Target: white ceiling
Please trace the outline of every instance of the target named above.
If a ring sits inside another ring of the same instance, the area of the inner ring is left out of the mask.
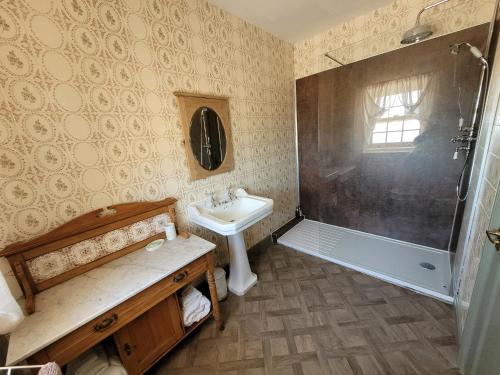
[[[302,41],[343,22],[390,3],[392,0],[207,0],[211,3],[267,31],[284,40],[291,42]]]

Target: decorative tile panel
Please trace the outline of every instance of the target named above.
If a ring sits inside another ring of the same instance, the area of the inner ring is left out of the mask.
[[[121,228],[81,242],[65,247],[44,255],[32,259],[26,262],[30,272],[35,282],[39,283],[54,277],[75,268],[92,262],[98,259],[153,236],[163,231],[163,229],[170,220],[167,214],[161,214],[153,217]]]

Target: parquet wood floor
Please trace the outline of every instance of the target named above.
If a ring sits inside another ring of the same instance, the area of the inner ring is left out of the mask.
[[[153,368],[150,373],[159,375],[194,374],[255,375],[316,374],[320,375],[439,374],[459,374],[456,365],[456,340],[454,334],[454,322],[451,306],[331,263],[278,245],[273,245],[265,249],[249,253],[252,268],[259,276],[259,283],[241,298],[231,294],[222,305],[226,328],[223,332],[218,332],[213,321],[208,321]]]

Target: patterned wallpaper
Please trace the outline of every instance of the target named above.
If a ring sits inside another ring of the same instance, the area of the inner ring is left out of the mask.
[[[144,200],[157,200],[172,195],[180,200],[177,206],[181,226],[219,244],[218,263],[228,262],[224,239],[187,222],[186,203],[204,198],[209,191],[223,189],[230,184],[247,188],[252,192],[273,198],[275,202],[274,214],[246,232],[248,246],[257,242],[291,218],[296,205],[295,172],[293,78],[293,46],[201,0],[2,0],[0,8],[0,249],[12,242],[32,238],[90,210],[116,203]],[[172,93],[177,90],[229,96],[235,154],[235,171],[195,182],[189,182],[176,99]]]
[[[338,64],[323,56],[327,52],[344,64],[353,62],[396,49],[401,47],[400,40],[404,32],[414,25],[418,13],[424,6],[436,2],[431,0],[395,0],[388,5],[339,25],[302,42],[294,44],[294,62],[296,79],[336,67]],[[424,12],[421,21],[434,25],[434,37],[481,24],[490,21],[492,16],[495,0],[454,0]]]

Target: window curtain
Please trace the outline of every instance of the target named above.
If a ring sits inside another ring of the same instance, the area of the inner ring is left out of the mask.
[[[366,142],[370,143],[371,137],[375,124],[376,118],[380,116],[387,110],[393,106],[398,98],[404,107],[407,114],[414,114],[420,121],[422,130],[425,128],[430,112],[436,89],[436,80],[434,76],[430,74],[421,74],[423,75],[412,76],[400,79],[374,84],[366,87],[363,92],[362,99],[362,108]]]

